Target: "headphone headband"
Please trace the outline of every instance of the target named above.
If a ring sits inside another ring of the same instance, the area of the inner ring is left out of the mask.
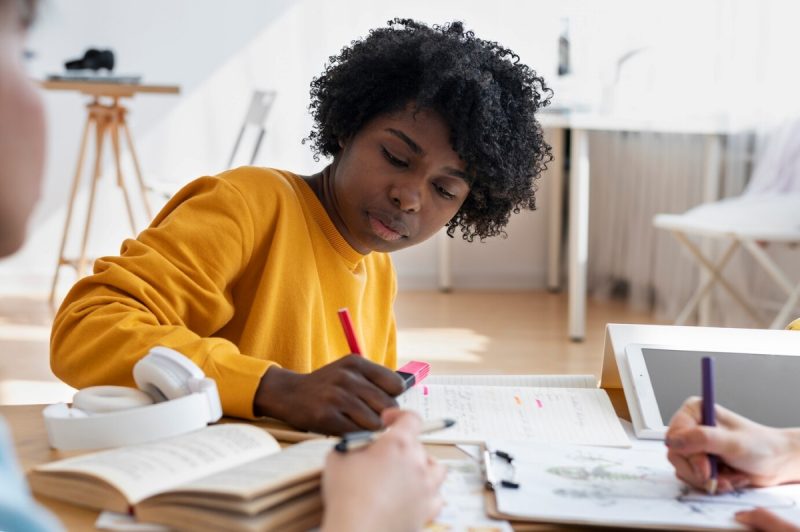
[[[220,419],[222,412],[216,384],[213,380],[205,377],[202,371],[189,359],[176,351],[163,347],[153,349],[134,366],[134,378],[139,388],[155,400],[155,404],[140,406],[147,399],[145,394],[131,388],[102,386],[80,390],[73,400],[73,408],[61,403],[47,406],[43,412],[49,440],[52,447],[62,450],[90,449],[138,444],[170,437],[201,428]],[[89,405],[90,412],[79,408],[79,404]]]

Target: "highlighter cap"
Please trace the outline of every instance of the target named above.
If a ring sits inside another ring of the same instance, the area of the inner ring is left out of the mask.
[[[409,389],[426,378],[430,371],[430,364],[425,362],[417,361],[411,361],[395,372],[403,379],[405,385],[405,389]]]

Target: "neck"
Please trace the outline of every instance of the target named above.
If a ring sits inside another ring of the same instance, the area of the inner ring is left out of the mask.
[[[358,245],[350,234],[340,214],[334,186],[334,177],[336,169],[336,160],[320,172],[304,178],[311,187],[314,192],[338,231],[353,249],[364,255],[368,254],[370,250]]]

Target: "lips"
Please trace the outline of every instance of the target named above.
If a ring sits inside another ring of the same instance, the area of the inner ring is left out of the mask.
[[[372,213],[368,213],[369,221],[374,233],[380,238],[386,241],[395,241],[408,236],[409,232],[407,227],[402,222],[394,220],[381,214]]]

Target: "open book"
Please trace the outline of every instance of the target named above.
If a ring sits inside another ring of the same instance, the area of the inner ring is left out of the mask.
[[[305,530],[320,524],[322,505],[319,491],[320,473],[327,453],[333,445],[332,441],[323,439],[311,440],[282,450],[276,440],[262,429],[245,424],[221,424],[165,440],[83,455],[38,466],[28,476],[35,493],[95,509],[127,513],[131,507],[138,520],[163,524],[179,529],[204,530]]]
[[[430,377],[398,398],[400,407],[418,412],[424,419],[451,418],[456,420],[455,426],[442,432],[423,436],[422,440],[431,443],[479,443],[491,438],[531,442],[551,442],[626,447],[630,444],[605,390],[597,388],[597,381],[592,375],[453,375]]]

